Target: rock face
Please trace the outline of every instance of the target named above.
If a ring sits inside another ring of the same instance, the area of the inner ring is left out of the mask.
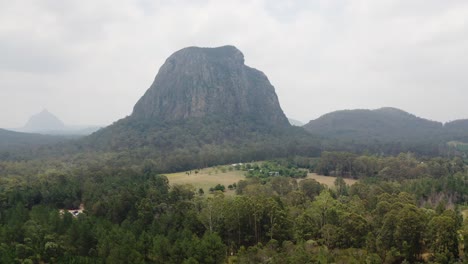
[[[244,64],[244,56],[238,49],[232,46],[224,46],[216,48],[209,48],[189,47],[178,51],[169,57],[159,71],[153,83],[142,98],[135,105],[131,118],[144,119],[154,119],[166,121],[173,121],[195,117],[216,116],[226,118],[243,116],[277,126],[290,126],[279,104],[274,88],[263,73]]]
[[[64,130],[65,126],[63,122],[54,115],[45,109],[43,111],[37,114],[30,117],[30,118],[22,130],[28,132],[38,132],[57,131]]]

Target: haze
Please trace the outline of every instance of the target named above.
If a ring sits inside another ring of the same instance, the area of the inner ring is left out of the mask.
[[[46,108],[68,125],[106,125],[130,114],[134,105],[151,84],[159,68],[168,56],[177,50],[189,46],[215,47],[228,44],[234,45],[244,53],[246,64],[264,72],[275,87],[282,107],[287,116],[304,122],[335,110],[361,108],[397,107],[422,117],[440,121],[468,118],[468,83],[466,71],[468,67],[468,1],[413,0],[375,1],[371,0],[273,1],[152,1],[148,0],[130,1],[12,1],[0,0],[0,127],[21,127],[30,116]]]

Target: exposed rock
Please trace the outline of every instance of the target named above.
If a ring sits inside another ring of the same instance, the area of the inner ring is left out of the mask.
[[[160,69],[152,85],[134,107],[132,118],[143,119],[154,119],[166,121],[185,119],[192,117],[219,116],[227,118],[245,116],[263,122],[277,126],[290,126],[280,106],[275,91],[265,74],[244,64],[243,54],[236,48],[232,46],[224,46],[216,48],[207,48],[191,47],[180,50],[171,55]]]

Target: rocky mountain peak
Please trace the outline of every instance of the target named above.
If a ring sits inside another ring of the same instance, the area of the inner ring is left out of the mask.
[[[169,121],[184,119],[195,117],[215,116],[226,118],[244,116],[255,120],[274,125],[289,126],[288,121],[280,107],[275,91],[265,74],[244,64],[244,56],[235,46],[223,46],[215,48],[188,47],[178,51],[171,55],[161,67],[152,85],[134,107],[132,118],[145,119],[155,119]]]

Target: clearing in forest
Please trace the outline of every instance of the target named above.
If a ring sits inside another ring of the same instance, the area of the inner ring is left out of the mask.
[[[169,174],[165,174],[167,177],[171,185],[176,184],[189,184],[193,185],[197,189],[202,188],[207,195],[211,187],[214,187],[218,184],[224,185],[226,189],[225,195],[230,195],[235,194],[235,191],[228,190],[228,186],[234,183],[236,183],[240,180],[245,179],[245,171],[239,170],[235,170],[232,165],[223,166],[211,167],[198,170],[192,170],[188,172],[181,172]]]
[[[324,184],[331,188],[335,187],[334,186],[334,183],[337,177],[319,175],[315,173],[308,173],[306,179],[314,179],[318,182],[322,184]],[[359,180],[344,178],[344,182],[345,181],[347,185],[352,185],[358,181]]]
[[[225,194],[227,195],[231,195],[235,194],[235,191],[227,189],[229,185],[236,183],[240,180],[245,179],[245,171],[239,170],[235,170],[232,165],[227,165],[223,166],[219,166],[206,168],[198,170],[191,170],[191,171],[166,174],[170,184],[192,184],[197,189],[202,188],[207,195],[211,187],[214,187],[218,184],[224,185],[226,189]],[[306,179],[314,179],[320,183],[326,185],[331,188],[333,188],[336,177],[319,175],[315,173],[308,173]],[[348,185],[352,185],[358,181],[354,179],[345,179],[344,180]]]

